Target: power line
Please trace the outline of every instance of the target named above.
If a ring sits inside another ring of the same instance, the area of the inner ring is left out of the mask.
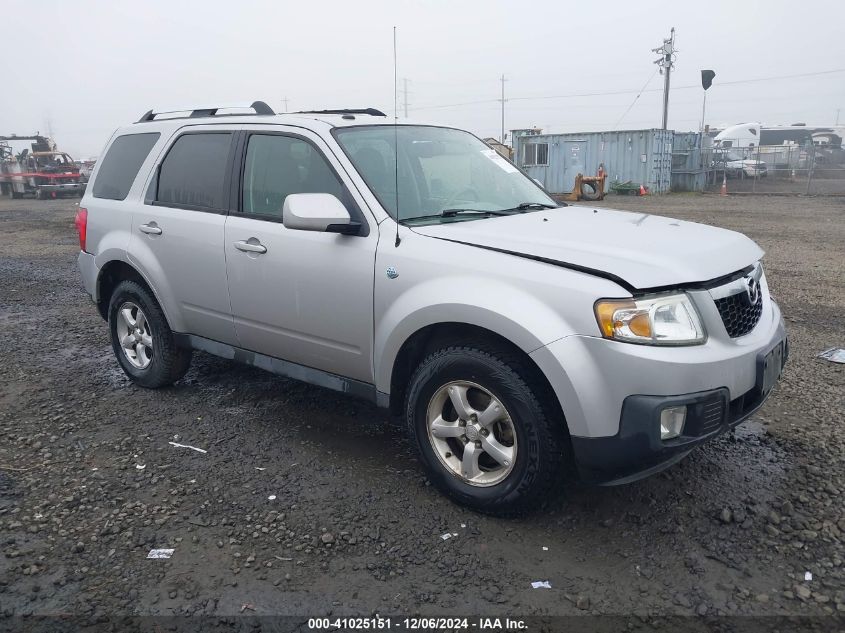
[[[656,68],[652,74],[639,92],[620,118],[614,125],[612,129],[616,129],[622,121],[627,115],[636,103],[654,77],[658,72],[660,68]]]
[[[507,101],[520,101],[543,100],[576,98],[600,96],[609,96],[633,94],[637,94],[637,90],[618,90],[616,91],[607,91],[576,93],[553,95],[523,96],[509,97]],[[726,86],[786,79],[791,79],[826,75],[845,72],[844,68],[823,71],[737,80],[719,82],[717,86]],[[457,103],[432,105],[413,108],[411,110],[430,110],[493,103],[499,103],[501,99],[484,99]],[[700,83],[673,87],[676,90],[701,88]],[[641,90],[641,92],[661,92],[662,88]]]

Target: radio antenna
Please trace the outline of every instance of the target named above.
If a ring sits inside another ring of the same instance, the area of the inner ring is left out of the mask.
[[[398,175],[399,168],[398,165],[398,98],[397,49],[396,40],[397,42],[396,25],[393,28],[393,54],[394,76],[394,161],[395,193],[396,226],[395,247],[398,247],[401,241],[399,233],[399,217],[400,219],[399,206]]]

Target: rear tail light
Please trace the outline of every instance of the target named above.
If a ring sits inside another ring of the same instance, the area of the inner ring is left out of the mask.
[[[86,208],[79,207],[75,219],[75,225],[78,233],[80,248],[82,251],[86,251],[87,221],[88,213]]]

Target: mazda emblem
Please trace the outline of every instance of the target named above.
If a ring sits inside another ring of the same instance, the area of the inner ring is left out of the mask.
[[[758,299],[759,295],[759,282],[752,277],[747,277],[745,281],[746,281],[746,290],[749,302],[751,305],[755,305]]]

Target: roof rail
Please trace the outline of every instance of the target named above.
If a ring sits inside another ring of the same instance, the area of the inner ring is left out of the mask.
[[[344,115],[348,114],[351,115],[360,114],[364,115],[386,117],[386,113],[374,108],[367,108],[363,109],[338,109],[316,110],[301,111],[297,114],[339,114]]]
[[[158,116],[164,114],[172,114],[186,112],[190,112],[188,118],[206,117],[213,116],[235,116],[235,113],[226,115],[218,114],[218,110],[231,109],[252,109],[256,115],[274,115],[275,113],[269,105],[262,101],[255,101],[250,104],[243,103],[212,106],[178,108],[158,111],[150,110],[145,113],[137,122],[139,123],[153,121]]]

